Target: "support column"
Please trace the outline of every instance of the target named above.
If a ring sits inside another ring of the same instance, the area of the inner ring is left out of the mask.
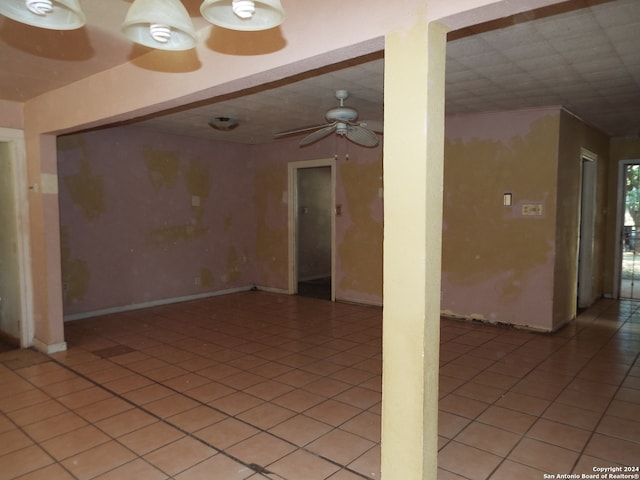
[[[421,480],[437,478],[437,440],[441,262],[444,126],[444,92],[446,45],[446,27],[424,20],[409,29],[389,33],[386,38],[385,57],[384,219],[383,399],[382,418],[382,448],[381,459],[383,480]]]
[[[32,302],[33,306],[33,347],[46,353],[53,353],[65,350],[62,295],[60,235],[57,168],[56,137],[52,135],[38,135],[27,137],[26,151],[28,178],[31,270],[33,287]]]

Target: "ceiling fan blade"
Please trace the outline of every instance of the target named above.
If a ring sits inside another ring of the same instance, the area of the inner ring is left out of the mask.
[[[383,122],[378,120],[361,120],[363,121],[358,121],[357,124],[374,132],[379,133],[383,133]]]
[[[358,125],[353,125],[348,127],[346,137],[351,141],[362,146],[369,147],[373,147],[378,146],[379,140],[376,134],[370,130],[366,128],[362,127]]]
[[[274,134],[274,138],[280,138],[286,136],[293,135],[309,131],[314,130],[320,129],[334,124],[332,123],[325,123],[327,124],[322,124],[304,127],[288,130]]]
[[[325,137],[329,135],[336,130],[337,127],[335,123],[333,123],[317,131],[312,133],[304,138],[300,143],[300,146],[304,146],[308,145]]]

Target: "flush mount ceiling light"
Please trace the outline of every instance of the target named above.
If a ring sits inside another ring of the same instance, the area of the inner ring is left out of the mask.
[[[85,16],[80,7],[78,0],[2,0],[0,3],[0,14],[22,23],[43,28],[57,30],[70,30],[82,27],[85,23]]]
[[[208,124],[213,128],[217,130],[224,131],[229,131],[235,129],[239,125],[239,121],[235,118],[224,116],[215,116],[210,118]]]
[[[196,33],[186,8],[179,0],[135,0],[129,10],[122,26],[122,30],[128,38],[134,42],[148,47],[166,50],[186,50],[196,47]]]
[[[281,5],[280,0],[205,0],[202,4],[200,8],[201,13],[205,19],[215,25],[229,29],[245,31],[257,31],[270,29],[276,27],[282,23],[285,17],[285,13]]]

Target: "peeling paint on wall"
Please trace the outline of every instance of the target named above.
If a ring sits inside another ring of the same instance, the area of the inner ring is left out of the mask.
[[[448,131],[445,143],[442,267],[442,309],[465,319],[472,314],[487,321],[535,326],[544,329],[551,323],[556,239],[556,209],[559,131],[559,110],[549,110],[523,117],[504,112],[485,118],[485,138],[472,135],[478,118],[471,114],[465,120],[459,119],[455,131]],[[542,205],[543,215],[523,216],[523,205]],[[513,137],[506,140],[502,134],[502,124],[518,123],[511,128],[520,131]],[[503,206],[504,192],[512,193],[513,206]],[[491,131],[497,132],[495,136],[489,135]]]
[[[79,163],[79,169],[78,173],[64,177],[64,183],[68,190],[71,198],[73,202],[80,210],[87,219],[94,220],[105,212],[104,191],[102,176],[93,175],[89,161],[84,158]]]
[[[555,201],[555,181],[556,161],[558,116],[547,116],[535,122],[526,136],[514,138],[510,143],[475,138],[466,142],[445,141],[445,180],[443,250],[443,269],[452,285],[474,285],[508,272],[501,289],[503,299],[519,297],[527,284],[526,277],[532,269],[548,263],[554,242],[554,223],[552,215],[539,217],[523,217],[520,212],[522,203],[540,203],[552,207]],[[513,192],[514,207],[502,206],[503,191]]]
[[[164,187],[171,189],[176,187],[179,170],[179,156],[177,152],[171,151],[159,150],[149,146],[145,146],[144,151],[144,162],[147,168],[152,186],[157,191]]]
[[[374,295],[382,298],[382,282],[383,222],[377,219],[376,210],[381,210],[381,200],[379,196],[382,186],[382,157],[376,163],[359,163],[353,160],[339,165],[339,174],[343,181],[346,198],[346,205],[351,221],[345,232],[342,242],[339,246],[339,253],[342,265],[349,265],[349,269],[344,271],[340,281],[340,289],[355,291],[366,294]]]
[[[90,279],[90,272],[88,262],[84,260],[72,258],[71,249],[69,245],[69,233],[67,227],[62,226],[60,231],[61,237],[61,260],[63,291],[64,303],[68,305],[76,301],[83,299],[87,293]]]

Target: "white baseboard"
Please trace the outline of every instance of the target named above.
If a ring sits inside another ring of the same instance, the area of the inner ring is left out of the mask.
[[[64,321],[73,321],[105,315],[130,311],[182,302],[218,296],[247,291],[254,288],[252,285],[247,287],[241,287],[213,292],[158,300],[129,305],[121,306],[74,314],[64,316]]]
[[[38,339],[33,337],[32,344],[33,348],[43,353],[47,354],[51,354],[65,351],[67,350],[67,346],[66,342],[64,342],[53,344],[46,344]]]
[[[283,289],[270,287],[259,286],[255,286],[256,290],[263,291],[272,293],[285,294],[289,294],[289,292],[287,289]]]

